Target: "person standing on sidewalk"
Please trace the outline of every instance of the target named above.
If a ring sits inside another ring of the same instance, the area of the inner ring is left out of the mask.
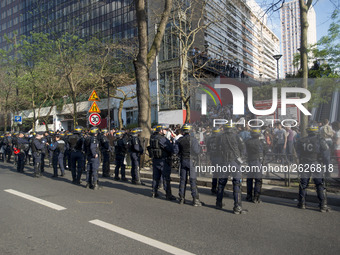
[[[335,132],[334,141],[334,150],[338,166],[338,178],[340,178],[340,122],[335,122],[331,124]]]
[[[192,131],[192,125],[188,123],[183,125],[182,129],[184,136],[178,139],[176,143],[178,146],[181,165],[180,172],[179,197],[179,203],[184,205],[185,199],[185,195],[186,187],[188,180],[188,174],[191,188],[191,194],[193,198],[193,202],[192,205],[196,207],[202,205],[200,201],[197,186],[197,173],[195,170],[193,162],[193,158],[199,154],[201,150],[199,143],[191,133]]]
[[[313,173],[313,180],[315,184],[318,198],[319,200],[319,207],[321,212],[328,212],[329,208],[327,204],[326,190],[322,171],[316,171],[320,165],[319,158],[325,155],[323,152],[329,150],[329,148],[325,140],[318,135],[319,131],[318,123],[310,123],[307,128],[308,136],[300,138],[297,143],[297,147],[296,150],[300,160],[299,163],[300,163],[299,168],[301,166],[306,167],[302,172],[300,176],[299,194],[298,203],[298,208],[302,209],[306,209],[306,201],[307,189],[310,179]],[[313,168],[315,171],[312,172]]]

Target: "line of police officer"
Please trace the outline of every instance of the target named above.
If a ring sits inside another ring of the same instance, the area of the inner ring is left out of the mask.
[[[103,154],[103,177],[110,177],[110,166],[109,157],[111,149],[108,137],[108,130],[104,129],[99,137],[99,128],[93,127],[87,135],[81,126],[77,126],[74,131],[66,136],[62,134],[56,134],[53,140],[48,133],[36,133],[35,136],[27,137],[21,132],[16,136],[12,137],[10,133],[0,136],[0,159],[9,161],[14,150],[18,172],[23,172],[25,163],[30,151],[33,157],[34,177],[40,177],[44,171],[44,159],[46,154],[50,152],[53,168],[53,177],[58,177],[58,164],[61,171],[61,176],[65,176],[65,164],[64,159],[68,160],[68,164],[72,174],[72,183],[81,185],[81,176],[85,168],[85,158],[87,162],[86,188],[98,189],[98,171],[100,164],[99,155]],[[261,203],[260,197],[262,184],[262,174],[261,169],[267,148],[260,129],[256,128],[252,129],[250,138],[244,143],[232,125],[226,124],[222,130],[218,127],[214,128],[212,134],[207,140],[207,149],[212,165],[225,166],[228,170],[232,167],[233,171],[222,172],[213,176],[211,192],[216,196],[216,209],[223,209],[222,201],[225,187],[229,177],[232,177],[234,206],[232,211],[236,214],[242,214],[248,212],[242,209],[241,188],[242,175],[240,169],[242,158],[246,153],[249,166],[257,167],[258,171],[247,176],[247,195],[246,200],[256,203]],[[172,155],[177,154],[180,158],[179,204],[185,203],[185,190],[189,179],[193,201],[192,206],[201,206],[197,186],[197,173],[194,166],[198,163],[197,158],[202,149],[193,134],[193,128],[191,124],[184,124],[181,130],[183,135],[177,136],[173,135],[170,139],[166,138],[169,128],[162,123],[154,127],[154,132],[150,138],[150,144],[147,149],[152,160],[153,166],[152,197],[159,197],[158,190],[162,179],[167,200],[176,200],[171,191],[171,176]],[[125,159],[128,152],[130,155],[132,184],[143,185],[140,178],[140,156],[144,153],[139,136],[142,130],[136,127],[129,134],[123,131],[116,131],[114,144],[116,160],[116,167],[114,173],[114,180],[128,181],[125,175]],[[300,159],[300,164],[319,164],[329,148],[325,140],[318,135],[318,127],[316,123],[311,123],[308,128],[308,136],[298,140],[296,150]],[[327,204],[326,192],[323,175],[320,173],[313,176],[319,201],[320,212],[326,212],[330,210]],[[303,172],[300,177],[299,198],[298,208],[305,209],[306,191],[312,173]],[[121,179],[119,175],[119,168],[121,172]],[[68,150],[68,156],[64,157]]]

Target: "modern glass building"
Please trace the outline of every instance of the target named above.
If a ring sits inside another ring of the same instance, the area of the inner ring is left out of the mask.
[[[6,0],[1,0],[1,5],[0,12],[1,16],[0,23],[0,48],[6,49],[10,46],[3,35],[7,35],[10,39],[14,38],[15,34],[29,36],[31,31],[48,33],[52,36],[57,36],[65,32],[75,33],[85,38],[95,36],[104,39],[134,38],[137,34],[135,10],[133,0],[105,0],[103,1],[95,0]]]

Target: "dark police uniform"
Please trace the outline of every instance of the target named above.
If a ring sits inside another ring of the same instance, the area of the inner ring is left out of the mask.
[[[50,151],[53,152],[52,157],[52,163],[54,172],[53,177],[57,177],[58,175],[58,163],[61,171],[61,176],[64,176],[65,174],[64,161],[65,143],[61,138],[59,141],[56,141],[50,145]]]
[[[130,149],[131,167],[131,171],[132,183],[135,184],[143,184],[140,179],[140,171],[139,167],[140,163],[140,157],[144,152],[143,148],[141,145],[140,139],[139,139],[138,135],[134,134],[132,136],[131,134],[130,145]]]
[[[183,137],[179,138],[177,142],[178,146],[181,165],[180,170],[180,175],[179,194],[180,204],[183,204],[185,201],[185,195],[186,187],[188,180],[188,174],[189,178],[191,190],[191,194],[193,198],[193,206],[200,206],[201,204],[199,200],[199,196],[197,188],[197,174],[194,168],[193,164],[193,160],[191,157],[197,156],[201,150],[200,146],[197,140],[188,133],[185,133]]]
[[[102,167],[102,176],[105,177],[110,177],[110,153],[111,149],[108,137],[106,135],[102,134],[100,138],[100,146],[103,158]]]
[[[317,134],[318,128],[317,126],[313,126],[310,128],[311,132],[308,131],[308,136],[301,138],[297,141],[296,150],[300,160],[298,164],[309,166],[310,170],[307,169],[301,173],[300,178],[298,205],[298,208],[305,209],[305,205],[307,192],[307,188],[312,174],[311,168],[316,169],[319,164],[320,167],[320,162],[322,162],[322,158],[325,154],[322,152],[330,149],[329,148],[326,141]],[[320,172],[315,171],[313,174],[313,180],[315,184],[318,198],[319,200],[319,207],[321,212],[327,212],[329,209],[327,203],[326,190],[324,184],[323,171],[323,167]],[[313,130],[317,130],[314,133]]]
[[[10,135],[6,135],[8,136],[5,136],[4,141],[5,150],[5,154],[7,158],[7,162],[10,163],[11,156],[13,152],[13,147],[12,149],[13,144],[12,137]]]
[[[260,139],[261,133],[261,129],[255,129],[250,132],[252,137],[245,142],[248,159],[248,165],[253,170],[248,174],[247,183],[247,194],[246,201],[257,203],[261,202],[260,197],[262,185],[262,163],[265,155],[267,151],[267,146],[266,142],[262,139]],[[255,185],[253,189],[253,180],[255,180]],[[254,191],[254,196],[253,194]]]
[[[86,179],[87,183],[86,187],[88,187],[92,188],[92,184],[93,185],[93,189],[97,189],[99,188],[98,183],[98,171],[100,164],[100,160],[99,156],[100,154],[99,141],[98,136],[91,136],[88,144],[86,145],[88,146],[86,150],[88,154],[89,160],[89,165],[87,173],[87,177]]]
[[[221,134],[222,149],[223,161],[222,167],[226,167],[227,170],[231,169],[231,171],[219,175],[217,194],[216,205],[216,209],[221,209],[223,206],[222,202],[223,198],[224,189],[227,183],[229,175],[233,177],[232,184],[233,182],[233,190],[234,206],[233,208],[234,214],[239,214],[247,212],[242,210],[241,191],[241,184],[240,159],[244,150],[244,144],[242,140],[234,131],[233,127],[228,124],[225,126],[226,130]]]
[[[32,148],[34,167],[34,177],[38,177],[42,175],[41,168],[41,162],[42,158],[41,155],[42,151],[45,147],[45,145],[41,140],[41,139],[34,138],[32,142]]]
[[[5,148],[4,144],[5,146],[4,139],[5,138],[2,134],[0,137],[0,161],[3,161],[4,163],[5,155]]]
[[[128,141],[126,137],[127,136],[124,136],[118,139],[114,142],[115,146],[115,158],[116,164],[115,171],[115,175],[114,179],[117,180],[119,180],[119,169],[121,169],[121,178],[124,182],[125,181],[127,180],[125,176],[125,166],[124,161],[127,153],[128,147]]]
[[[176,152],[174,147],[167,138],[163,135],[158,133],[154,134],[150,137],[150,148],[149,152],[151,157],[153,161],[153,172],[152,193],[152,197],[158,197],[158,193],[159,183],[161,176],[163,176],[164,182],[164,189],[166,193],[166,199],[171,200],[177,199],[172,195],[170,182],[171,182],[170,176],[171,172],[171,168],[170,163],[171,155]]]
[[[207,139],[207,152],[209,156],[212,166],[214,166],[221,165],[222,159],[221,146],[221,142],[219,132],[221,131],[217,128],[214,128],[212,135]],[[217,180],[216,173],[213,173],[212,184],[212,186],[211,191],[213,195],[217,194]]]
[[[17,148],[21,151],[16,155],[18,156],[17,163],[17,171],[20,172],[24,172],[25,158],[26,153],[29,149],[29,142],[26,138],[22,138],[18,137],[17,140]]]
[[[72,179],[72,183],[76,184],[80,184],[81,182],[81,177],[83,169],[84,163],[84,155],[82,151],[83,151],[84,140],[82,136],[78,133],[74,133],[68,137],[68,140],[70,148],[70,155],[71,155],[70,159],[71,165]]]

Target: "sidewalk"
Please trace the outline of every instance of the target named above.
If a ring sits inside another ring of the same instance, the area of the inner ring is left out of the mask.
[[[264,178],[262,188],[262,195],[268,196],[277,197],[296,200],[297,202],[298,194],[298,187],[285,187],[274,185],[269,184],[269,180],[265,179]],[[340,192],[332,193],[328,192],[327,195],[329,205],[340,206]],[[308,189],[307,198],[306,197],[307,202],[319,203],[315,189]],[[198,186],[205,187],[211,187],[211,178],[198,177],[197,182]],[[152,179],[152,170],[149,168],[145,168],[140,171],[141,178],[148,179]],[[179,183],[180,178],[175,172],[171,174],[172,183]],[[243,179],[242,186],[242,192],[246,193],[246,184],[245,179]],[[227,190],[232,190],[232,184],[229,180],[226,187]],[[126,175],[130,177],[130,168],[126,168]],[[113,165],[111,165],[111,173],[114,173]]]

